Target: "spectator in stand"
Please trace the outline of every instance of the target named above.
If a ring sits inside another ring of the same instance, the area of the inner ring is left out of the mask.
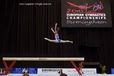
[[[60,69],[58,73],[61,75],[59,76],[67,76],[67,74],[63,73],[62,69]]]

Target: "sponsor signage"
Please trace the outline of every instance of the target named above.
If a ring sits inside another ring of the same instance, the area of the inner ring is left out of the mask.
[[[13,73],[16,74],[14,73],[18,74],[22,74],[25,69],[25,68],[12,68],[11,74],[12,73]],[[26,67],[28,73],[31,74],[37,74],[37,68],[27,68]]]
[[[61,68],[39,68],[38,70],[38,74],[58,74],[58,73]],[[96,68],[82,68],[82,72],[85,74],[96,74],[97,72]],[[78,74],[75,68],[63,68],[62,67],[63,73],[70,74]]]
[[[82,71],[84,74],[97,74],[97,72],[96,68],[83,68]]]
[[[111,73],[114,74],[114,68],[111,68]]]

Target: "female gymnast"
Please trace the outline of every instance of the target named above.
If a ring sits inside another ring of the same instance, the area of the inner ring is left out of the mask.
[[[52,27],[51,29],[54,34],[55,38],[55,40],[47,39],[49,38],[43,38],[46,40],[50,42],[59,43],[73,43],[73,41],[67,40],[61,40],[59,37],[57,30],[57,24],[56,22],[54,30]]]

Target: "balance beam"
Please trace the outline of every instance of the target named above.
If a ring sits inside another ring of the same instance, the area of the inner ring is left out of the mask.
[[[54,58],[48,57],[3,57],[3,60],[8,61],[84,61],[84,58],[82,57],[77,58],[79,57],[68,57],[70,58],[66,57],[52,57]]]
[[[81,69],[83,64],[84,58],[85,57],[4,57],[3,58],[2,57],[3,63],[6,69],[6,72],[2,73],[0,73],[0,75],[7,75],[16,62],[17,61],[71,61],[72,64],[75,68],[79,75],[83,75],[82,74],[80,71],[80,67]],[[75,61],[81,61],[80,65],[79,66],[79,67],[76,66],[74,62]],[[7,65],[6,61],[13,61],[9,67]]]

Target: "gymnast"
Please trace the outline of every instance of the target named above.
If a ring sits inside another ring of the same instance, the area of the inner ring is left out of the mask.
[[[57,24],[56,22],[54,30],[52,27],[51,29],[54,34],[55,38],[55,40],[47,39],[49,38],[43,38],[46,40],[50,42],[59,43],[73,43],[73,41],[67,40],[61,40],[59,37],[57,30]]]

